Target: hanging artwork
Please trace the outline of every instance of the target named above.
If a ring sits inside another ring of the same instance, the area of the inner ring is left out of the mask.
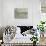
[[[26,8],[15,8],[14,11],[14,15],[16,19],[26,19],[28,16],[28,9]]]

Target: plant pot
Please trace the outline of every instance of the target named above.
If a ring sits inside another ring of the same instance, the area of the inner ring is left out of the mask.
[[[44,37],[44,32],[41,32],[40,37]]]

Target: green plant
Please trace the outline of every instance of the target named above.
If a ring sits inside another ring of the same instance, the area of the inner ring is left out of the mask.
[[[44,32],[44,26],[45,22],[41,21],[40,22],[39,26],[38,24],[37,27],[38,31],[40,28],[40,31]]]
[[[31,40],[32,42],[33,40],[33,45],[36,46],[36,44],[38,40],[37,36],[33,36]]]
[[[36,41],[37,43],[38,39],[37,36],[33,36],[31,40],[32,41]]]

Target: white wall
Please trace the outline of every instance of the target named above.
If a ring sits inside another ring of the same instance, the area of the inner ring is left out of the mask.
[[[2,21],[2,0],[0,0],[0,27],[2,23],[1,19]]]
[[[1,13],[2,17],[1,18],[2,22],[1,20],[2,23],[1,23],[3,26],[8,25],[31,25],[36,26],[40,19],[40,1],[38,0],[2,0],[3,3],[2,8],[2,15]],[[14,16],[14,8],[28,8],[28,18],[26,19],[15,19]]]
[[[37,23],[38,25],[41,19],[41,13],[40,12],[41,8],[41,4],[40,0],[33,0],[33,4],[32,2],[33,6],[33,9],[32,7],[33,10],[32,9],[33,12],[33,25],[34,27],[37,26]]]

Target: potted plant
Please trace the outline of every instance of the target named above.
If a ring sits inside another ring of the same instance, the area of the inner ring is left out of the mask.
[[[37,29],[40,30],[41,35],[39,36],[43,35],[41,36],[44,37],[44,29],[45,25],[44,27],[45,22],[44,21],[40,21],[40,23],[41,24],[37,25]]]
[[[33,40],[33,46],[36,46],[36,44],[38,40],[37,36],[33,36],[31,40],[32,42]]]

